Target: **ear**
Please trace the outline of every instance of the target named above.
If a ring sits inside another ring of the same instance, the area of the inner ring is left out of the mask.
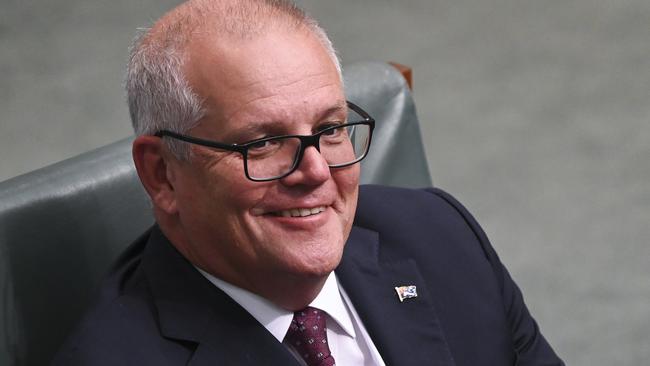
[[[173,184],[173,173],[171,168],[168,163],[168,159],[172,159],[171,155],[166,151],[160,138],[153,136],[138,136],[134,141],[132,147],[132,154],[138,176],[156,208],[161,210],[166,213],[171,215],[176,213],[176,196]]]

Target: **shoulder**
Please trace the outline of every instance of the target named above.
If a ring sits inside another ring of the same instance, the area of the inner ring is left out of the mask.
[[[533,364],[563,365],[540,333],[538,327],[525,305],[521,292],[506,270],[485,234],[472,215],[454,198],[446,192],[434,188],[419,190],[373,186],[363,186],[360,190],[360,195],[355,225],[376,232],[379,240],[378,257],[381,262],[409,261],[420,272],[424,287],[430,291],[439,318],[446,331],[446,337],[458,364],[481,364],[481,360],[495,360],[504,355],[516,356],[520,361]],[[467,340],[482,340],[473,346]]]
[[[466,209],[452,195],[441,189],[433,187],[417,189],[385,186],[379,185],[361,185],[359,191],[359,207],[363,213],[378,209],[389,209],[395,205],[421,210],[431,211],[432,210],[447,210],[451,209],[457,211],[463,215],[469,215]]]
[[[512,357],[512,351],[504,298],[503,267],[486,237],[467,210],[450,195],[439,189],[416,190],[371,186],[362,188],[355,225],[377,232],[378,242],[378,257],[380,263],[407,263],[419,273],[419,278],[412,281],[422,288],[422,294],[435,304],[436,313],[444,329],[454,357],[469,360],[458,364],[483,364],[477,361],[481,358],[497,360]],[[490,340],[474,347],[466,344],[467,336],[471,334]]]
[[[418,237],[425,236],[427,240],[419,240],[420,245],[426,242],[436,241],[432,244],[438,247],[453,243],[467,245],[479,250],[481,254],[487,257],[492,257],[494,253],[484,232],[475,219],[464,206],[448,193],[438,188],[414,189],[401,188],[373,185],[365,185],[360,187],[359,199],[355,221],[355,225],[367,228],[378,232],[385,237],[398,236]]]
[[[135,365],[144,360],[152,360],[160,348],[159,342],[163,340],[158,333],[158,327],[153,306],[153,302],[149,287],[141,265],[142,252],[148,239],[148,231],[129,247],[119,258],[101,286],[97,299],[80,321],[54,359],[52,365]]]
[[[437,287],[464,289],[462,301],[467,300],[475,303],[492,304],[495,309],[503,309],[502,295],[504,288],[504,269],[498,256],[482,229],[471,214],[451,195],[437,188],[419,189],[419,190],[378,186],[363,186],[361,190],[355,225],[359,227],[377,232],[379,240],[379,256],[382,261],[393,261],[408,258],[412,259],[427,279]],[[480,294],[476,292],[477,297],[472,299],[471,290],[479,287],[486,292]],[[488,294],[489,299],[481,298],[483,294]]]
[[[360,185],[359,199],[357,213],[358,219],[372,219],[376,216],[390,217],[397,216],[424,214],[438,214],[459,215],[462,217],[473,220],[467,210],[452,196],[448,193],[438,188],[431,188],[415,189],[392,187],[376,185]]]

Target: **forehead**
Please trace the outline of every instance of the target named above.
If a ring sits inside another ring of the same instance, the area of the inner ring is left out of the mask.
[[[263,117],[269,119],[311,118],[336,106],[345,106],[343,89],[339,73],[331,57],[316,37],[306,30],[292,31],[271,28],[268,32],[248,39],[234,39],[230,38],[215,40],[215,37],[200,37],[191,43],[189,49],[189,59],[185,66],[185,72],[191,87],[204,102],[207,111],[206,120],[217,121],[225,128],[230,123],[254,120]]]

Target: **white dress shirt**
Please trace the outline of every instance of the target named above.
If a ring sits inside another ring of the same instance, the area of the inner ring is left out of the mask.
[[[356,365],[379,366],[385,365],[374,344],[367,332],[348,296],[338,282],[333,271],[328,277],[320,293],[309,305],[322,310],[327,313],[327,334],[330,350],[338,366]],[[213,284],[227,294],[254,317],[261,324],[280,342],[282,342],[288,330],[293,317],[293,312],[281,308],[260,296],[221,280],[198,268],[196,269]],[[288,344],[287,347],[301,363],[305,363]]]

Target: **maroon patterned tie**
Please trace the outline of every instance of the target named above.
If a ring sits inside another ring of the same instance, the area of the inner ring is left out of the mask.
[[[326,325],[326,314],[320,310],[312,307],[308,307],[300,311],[295,312],[294,316],[284,341],[291,345],[300,355],[304,360],[308,366],[335,366],[335,361],[330,352],[327,340]]]

